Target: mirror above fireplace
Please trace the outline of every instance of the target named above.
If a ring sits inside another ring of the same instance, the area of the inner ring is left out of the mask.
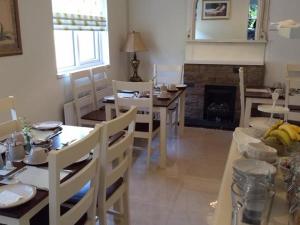
[[[190,40],[204,42],[265,42],[268,24],[269,0],[189,0],[190,2],[189,6],[190,10],[189,17],[191,21],[188,31],[188,39]]]

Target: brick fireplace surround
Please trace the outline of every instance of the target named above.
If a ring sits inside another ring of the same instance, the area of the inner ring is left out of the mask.
[[[186,102],[186,109],[185,118],[187,126],[202,126],[198,124],[200,124],[203,119],[204,101],[205,85],[235,86],[237,91],[236,90],[235,113],[234,118],[235,124],[238,124],[239,119],[240,115],[240,102],[239,81],[239,77],[238,70],[240,66],[244,66],[245,80],[245,85],[248,87],[260,87],[264,85],[265,65],[232,65],[198,64],[184,64],[184,83],[188,85],[187,91]]]

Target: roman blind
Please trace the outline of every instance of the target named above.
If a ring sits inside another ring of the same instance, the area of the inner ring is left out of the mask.
[[[53,24],[55,30],[71,30],[106,31],[107,29],[107,21],[105,13],[105,7],[102,3],[104,1],[96,0],[72,0],[72,3],[70,3],[70,0],[53,0]]]

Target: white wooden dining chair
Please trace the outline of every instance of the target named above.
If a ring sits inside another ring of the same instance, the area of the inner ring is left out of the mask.
[[[182,84],[183,82],[183,65],[172,65],[154,64],[153,69],[153,74],[154,82],[155,86],[159,86],[165,84],[165,85],[172,84]],[[179,110],[177,101],[173,102],[168,108],[169,124],[171,128],[174,124],[176,129],[178,125],[178,114],[179,114],[178,110]]]
[[[274,113],[283,115],[285,120],[286,121],[290,120],[295,121],[300,121],[300,114],[299,110],[300,102],[300,96],[299,92],[300,88],[300,65],[294,64],[288,64],[287,67],[285,81],[285,104],[282,106],[276,106],[276,108],[273,107],[273,105],[259,105],[258,108],[261,111],[269,113]],[[296,89],[296,93],[295,95],[295,91],[291,91]],[[297,107],[297,109],[293,108]]]
[[[153,119],[153,82],[130,82],[116,81],[112,81],[116,112],[117,116],[122,115],[123,111],[128,109],[129,107],[134,106],[138,107],[138,111],[136,119],[135,138],[141,138],[147,140],[147,166],[149,167],[150,164],[152,148],[151,147],[152,142],[152,138],[159,133],[160,129],[160,122]],[[145,97],[141,97],[123,98],[119,96],[118,92],[123,90],[137,92],[141,94],[144,93],[148,93],[149,96]]]
[[[0,110],[1,114],[3,112],[8,112],[11,118],[11,120],[17,120],[17,116],[15,102],[15,98],[12,96],[7,96],[9,97],[1,98],[0,101]]]
[[[74,101],[77,120],[78,125],[82,126],[83,125],[93,126],[96,124],[105,120],[105,111],[101,110],[97,110],[96,107],[93,87],[90,72],[90,70],[82,70],[84,71],[75,72],[70,74],[73,94]]]
[[[0,124],[0,140],[5,139],[6,137],[14,132],[19,131],[21,131],[21,126],[20,122],[17,118],[17,116],[15,104],[15,100],[13,96],[11,96],[4,98],[0,99],[0,112],[3,113],[8,113],[10,118],[7,120],[1,123]]]
[[[132,150],[134,137],[135,123],[137,108],[132,106],[130,110],[113,120],[103,123],[102,143],[102,149],[100,157],[100,176],[98,200],[98,207],[97,211],[101,225],[107,225],[107,213],[109,212],[120,218],[123,225],[130,225],[129,206],[129,199],[128,195],[129,189],[129,170],[132,159]],[[125,135],[118,141],[111,145],[109,145],[109,137],[117,133],[127,129]],[[109,192],[107,190],[111,189],[114,185],[113,191]],[[109,211],[112,207],[116,211]]]
[[[103,125],[96,125],[95,129],[84,138],[59,151],[50,151],[48,158],[49,166],[49,213],[50,225],[74,225],[87,213],[86,224],[96,224],[96,208],[98,192],[100,163],[99,158],[102,140],[101,140],[103,129]],[[70,178],[62,183],[60,183],[60,171],[61,171],[68,166],[76,162],[81,158],[91,153],[93,149],[93,159]],[[89,189],[81,200],[61,216],[61,206],[81,189],[86,183],[90,183]]]
[[[248,121],[249,121],[249,125],[244,123],[245,119],[245,91],[246,89],[245,84],[245,80],[244,69],[245,68],[241,67],[239,69],[239,77],[240,95],[241,112],[240,117],[240,127],[247,127],[251,126],[252,127],[257,128],[260,130],[264,130],[268,129],[270,120],[270,117],[250,117]]]
[[[95,98],[96,108],[99,109],[105,110],[103,100],[105,96],[108,96],[113,94],[112,91],[111,82],[108,77],[108,67],[106,66],[101,66],[99,67],[95,67],[91,69],[91,78],[93,86],[94,96]]]
[[[181,65],[170,65],[154,64],[153,70],[153,74],[155,85],[168,84],[182,84],[183,82],[183,66]]]
[[[288,64],[287,67],[286,83],[285,96],[285,108],[289,108],[291,110],[286,114],[285,115],[285,120],[298,121],[299,123],[300,119],[300,113],[299,109],[300,103],[300,64]],[[295,94],[290,90],[296,90],[296,94]],[[293,109],[294,106],[298,107],[298,109]]]

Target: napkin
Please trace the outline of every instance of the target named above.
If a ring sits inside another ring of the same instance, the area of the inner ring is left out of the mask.
[[[40,130],[32,129],[31,132],[32,137],[34,142],[36,142],[47,141],[49,138],[50,137],[56,133],[60,131],[61,130]]]
[[[48,168],[42,168],[30,166],[25,166],[28,168],[22,172],[18,173],[15,177],[16,178],[22,183],[34,186],[41,189],[49,190],[49,173]],[[61,171],[60,174],[60,178],[61,180],[69,174],[70,172],[65,171]]]
[[[22,198],[22,196],[13,192],[6,190],[5,190],[0,193],[0,204],[5,206],[10,205],[18,201]]]

